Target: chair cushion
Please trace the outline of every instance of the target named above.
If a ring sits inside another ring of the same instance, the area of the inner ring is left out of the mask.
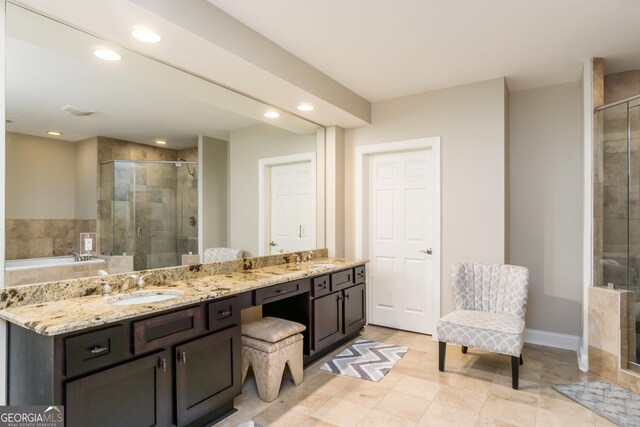
[[[296,334],[274,343],[270,343],[263,340],[256,339],[245,336],[242,336],[242,346],[252,348],[261,351],[265,353],[273,353],[282,349],[290,346],[294,344],[299,341],[303,340],[302,334]]]
[[[520,356],[524,340],[524,320],[515,315],[504,313],[496,313],[467,310],[457,310],[441,318],[437,324],[437,337],[439,341],[515,356]]]
[[[301,332],[307,328],[304,325],[287,320],[273,317],[263,317],[265,318],[242,325],[242,335],[264,341],[274,343]]]

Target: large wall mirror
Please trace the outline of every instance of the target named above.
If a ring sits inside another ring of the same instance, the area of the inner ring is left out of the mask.
[[[247,257],[324,246],[322,217],[324,194],[320,194],[318,172],[322,170],[322,129],[316,124],[280,110],[279,117],[264,117],[270,106],[41,15],[8,2],[6,13],[6,257],[5,282],[7,286],[95,276],[100,269],[110,274],[203,262],[207,248],[234,248]],[[121,58],[98,58],[97,49],[110,49]]]

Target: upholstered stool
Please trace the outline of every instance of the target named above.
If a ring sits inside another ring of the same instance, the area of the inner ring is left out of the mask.
[[[250,364],[253,369],[260,398],[265,401],[270,402],[277,399],[285,365],[288,364],[295,385],[299,385],[303,379],[303,336],[299,333],[306,329],[304,325],[283,319],[271,317],[266,317],[259,320],[242,325],[242,382],[244,383]]]

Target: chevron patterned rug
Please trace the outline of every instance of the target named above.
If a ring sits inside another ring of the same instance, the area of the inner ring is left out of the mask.
[[[320,369],[326,371],[347,376],[364,379],[376,382],[380,381],[396,364],[404,355],[408,351],[408,347],[388,344],[361,339],[357,339],[352,345],[323,365]]]

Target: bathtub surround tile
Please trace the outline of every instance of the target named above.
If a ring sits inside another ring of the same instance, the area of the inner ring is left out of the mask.
[[[84,232],[96,232],[96,220],[62,219],[5,219],[5,241],[6,259],[10,260],[70,255],[78,246],[79,233]]]

